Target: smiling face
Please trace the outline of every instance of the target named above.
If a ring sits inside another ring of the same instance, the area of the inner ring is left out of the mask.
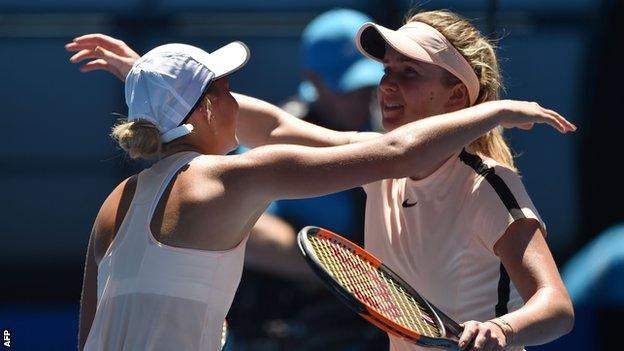
[[[434,115],[445,113],[457,109],[455,98],[457,87],[448,87],[442,83],[448,73],[442,68],[435,65],[413,60],[404,55],[387,45],[383,61],[384,67],[384,75],[381,80],[378,89],[379,102],[382,113],[382,125],[386,131],[390,131],[402,125]]]

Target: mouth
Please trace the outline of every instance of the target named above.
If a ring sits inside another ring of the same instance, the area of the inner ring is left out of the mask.
[[[404,105],[397,102],[390,102],[384,101],[381,106],[382,110],[382,117],[384,123],[389,123],[394,124],[399,123],[402,117],[403,117]]]
[[[402,104],[396,103],[384,103],[383,106],[383,110],[388,112],[392,112],[402,110],[404,106]]]

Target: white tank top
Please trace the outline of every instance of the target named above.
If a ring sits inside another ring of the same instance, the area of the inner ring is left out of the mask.
[[[242,274],[246,237],[235,248],[224,251],[213,251],[173,247],[157,242],[150,230],[150,222],[160,197],[175,174],[200,154],[184,152],[169,156],[139,174],[134,198],[117,234],[98,267],[98,279],[97,308],[94,320],[86,342],[85,350],[220,350],[222,326],[233,299]]]

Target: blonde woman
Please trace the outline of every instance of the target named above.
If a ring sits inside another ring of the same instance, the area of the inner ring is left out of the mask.
[[[472,78],[452,82],[442,65],[449,65],[469,76],[466,58],[452,62],[438,61],[422,63],[422,57],[406,55],[424,44],[401,30],[394,32],[372,24],[362,28],[357,42],[366,54],[383,61],[387,72],[378,87],[387,134],[336,132],[308,124],[267,103],[241,95],[235,96],[241,106],[236,132],[236,107],[223,79],[213,82],[206,96],[191,113],[187,123],[194,125],[194,132],[161,145],[155,133],[151,150],[130,142],[149,130],[169,133],[165,127],[144,125],[137,120],[118,127],[114,133],[123,148],[136,157],[159,153],[162,158],[152,169],[176,159],[175,166],[166,168],[173,179],[160,201],[156,195],[148,200],[157,205],[150,227],[155,238],[150,243],[168,253],[167,259],[152,262],[164,270],[150,278],[156,286],[177,269],[185,269],[197,257],[196,274],[217,275],[230,288],[217,305],[219,314],[210,316],[212,330],[225,315],[240,276],[240,254],[225,270],[208,261],[200,262],[203,256],[216,257],[240,250],[248,232],[269,201],[282,198],[313,196],[363,184],[368,193],[366,245],[452,317],[466,321],[460,344],[464,346],[473,339],[478,350],[544,343],[568,331],[572,322],[571,305],[543,237],[544,229],[513,168],[477,145],[492,145],[492,149],[505,154],[500,131],[478,138],[496,125],[529,128],[535,123],[549,123],[563,133],[576,128],[554,112],[531,102],[497,101],[497,81],[479,65]],[[99,278],[98,292],[107,281],[118,279],[102,266],[104,254],[115,237],[120,220],[132,213],[126,212],[135,189],[138,193],[152,191],[141,187],[141,178],[157,177],[151,168],[138,175],[138,189],[134,177],[123,182],[105,202],[95,224],[87,257],[81,309],[81,339],[102,333],[109,312],[100,307],[112,304],[99,293],[95,310],[95,275]],[[138,56],[122,42],[100,34],[76,38],[66,49],[79,52],[70,59],[74,62],[94,57],[82,70],[104,69],[126,80],[127,96],[129,79],[145,57],[133,64]],[[289,142],[324,148],[277,145],[261,147],[239,156],[221,156],[236,144],[236,135],[251,146]],[[495,177],[494,183],[504,183],[518,205],[507,208],[489,179]],[[503,270],[511,276],[510,301],[495,300],[505,288]],[[391,337],[391,350],[415,349],[413,345]],[[183,325],[200,325],[204,314],[191,314]],[[155,321],[135,313],[133,321],[149,325]],[[447,12],[434,12],[431,18],[457,18]],[[188,333],[176,326],[167,336]],[[489,50],[490,69],[496,71],[495,58]],[[159,301],[151,301],[153,310],[160,311]],[[517,299],[516,285],[526,303]],[[434,31],[437,43],[445,42]],[[91,326],[94,313],[96,332]],[[215,299],[208,291],[205,299]]]
[[[465,321],[460,346],[465,347],[473,341],[475,350],[521,349],[525,346],[543,344],[569,332],[573,326],[574,314],[570,299],[545,240],[546,230],[517,173],[510,150],[502,136],[502,128],[496,128],[448,155],[444,159],[421,172],[413,170],[408,177],[383,180],[364,185],[367,196],[365,227],[365,246],[440,308],[456,320]],[[384,64],[385,74],[378,87],[378,96],[382,112],[384,129],[389,132],[428,117],[481,105],[500,99],[501,77],[494,47],[472,24],[450,11],[428,11],[409,16],[405,25],[396,31],[371,23],[363,25],[356,38],[356,43],[363,54]],[[280,136],[281,141],[318,146],[341,145],[343,134],[311,127],[285,117],[284,113],[268,105],[245,103],[249,98],[238,96],[242,107],[241,119],[251,119],[255,123],[242,123],[239,134]],[[415,350],[420,348],[390,334],[390,350]],[[347,143],[377,137],[371,133],[357,133]],[[263,133],[257,120],[267,120]],[[264,140],[250,138],[261,145]],[[520,127],[531,128],[529,123]]]

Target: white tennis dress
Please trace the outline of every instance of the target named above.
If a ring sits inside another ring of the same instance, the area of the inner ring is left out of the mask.
[[[233,299],[242,274],[246,238],[234,248],[226,251],[211,251],[173,247],[157,242],[150,230],[150,222],[160,197],[176,172],[200,154],[185,152],[171,155],[139,174],[134,198],[117,234],[98,267],[98,286],[97,311],[84,350],[206,350],[211,351],[220,350],[222,326]]]

